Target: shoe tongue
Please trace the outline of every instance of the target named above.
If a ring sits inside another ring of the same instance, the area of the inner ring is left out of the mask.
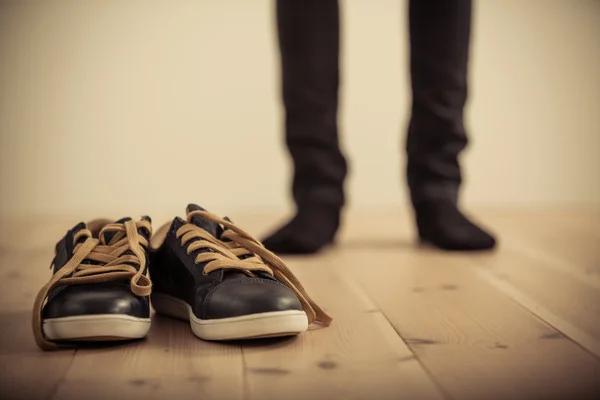
[[[110,243],[110,242],[114,236],[115,236],[116,232],[109,231],[104,233],[104,239],[106,244]],[[117,221],[115,221],[115,224],[122,224],[126,222],[131,220],[131,218],[129,217],[125,217]]]
[[[205,219],[198,215],[194,215],[191,220],[192,223],[197,226],[206,231],[216,238],[219,238],[221,233],[222,233],[222,229],[220,225],[212,221]],[[193,204],[189,204],[186,209],[186,214],[190,215],[189,214],[194,211],[207,211],[200,206]]]
[[[71,231],[70,231],[73,236],[79,231],[87,228],[87,226],[84,222],[80,222],[71,229]],[[81,237],[78,241],[77,243],[82,243],[85,241],[85,237]]]

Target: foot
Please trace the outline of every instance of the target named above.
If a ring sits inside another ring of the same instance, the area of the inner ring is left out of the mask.
[[[475,251],[490,250],[494,248],[496,244],[495,238],[489,233],[466,217],[452,202],[446,201],[432,201],[422,203],[415,205],[415,210],[418,230],[421,241],[429,243],[443,250],[454,251]]]
[[[312,254],[316,253],[326,246],[332,243],[339,226],[340,218],[340,212],[338,207],[313,207],[300,210],[293,219],[262,241],[266,248],[277,254]]]

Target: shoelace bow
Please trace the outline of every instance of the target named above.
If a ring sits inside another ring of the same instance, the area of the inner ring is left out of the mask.
[[[42,326],[42,310],[46,299],[49,293],[58,286],[100,283],[130,278],[131,291],[138,296],[146,296],[150,294],[152,285],[148,277],[144,274],[146,266],[145,247],[149,246],[146,238],[138,234],[138,229],[142,228],[147,230],[151,234],[152,230],[150,222],[143,220],[135,222],[130,220],[120,224],[113,223],[105,225],[99,233],[98,238],[94,238],[89,229],[82,229],[74,235],[73,242],[76,243],[85,236],[85,241],[76,245],[73,251],[73,257],[60,269],[54,274],[50,280],[40,291],[35,300],[33,314],[33,329],[36,342],[41,349],[50,350],[59,347],[58,343],[51,342],[44,337]],[[114,233],[113,237],[107,243],[105,239],[107,233]],[[94,261],[98,264],[84,264],[84,260]],[[130,250],[133,254],[124,254]]]
[[[262,271],[271,275],[294,291],[301,302],[303,309],[307,315],[309,323],[319,322],[327,326],[331,324],[332,318],[323,311],[309,296],[299,281],[281,259],[264,247],[260,242],[228,220],[223,219],[208,212],[199,210],[190,212],[187,217],[187,224],[183,225],[176,233],[176,237],[181,240],[181,246],[194,239],[201,239],[190,244],[187,250],[188,254],[200,249],[208,249],[213,251],[199,253],[195,259],[195,263],[206,263],[202,273],[206,274],[219,269],[237,269],[252,277],[254,272]],[[204,230],[193,224],[192,219],[195,215],[223,226],[224,230],[220,240],[214,237]],[[239,259],[244,256],[248,258]]]

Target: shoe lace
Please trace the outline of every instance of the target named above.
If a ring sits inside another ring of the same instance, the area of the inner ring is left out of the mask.
[[[46,339],[43,333],[42,310],[46,299],[51,291],[57,287],[67,285],[77,285],[110,282],[125,279],[130,279],[131,291],[136,295],[141,297],[150,295],[152,285],[148,277],[144,274],[146,267],[146,258],[144,248],[148,246],[146,238],[138,234],[138,228],[146,229],[151,234],[151,223],[145,220],[137,221],[130,220],[121,224],[109,223],[101,228],[98,238],[94,238],[92,232],[87,228],[78,231],[73,237],[74,249],[72,258],[52,276],[48,283],[40,290],[34,302],[33,319],[33,329],[36,342],[39,347],[44,350],[51,350],[60,346]],[[106,233],[114,233],[107,243]],[[96,263],[83,263],[87,260]],[[86,238],[82,243],[81,238]],[[129,252],[134,254],[125,254]]]
[[[188,223],[179,228],[176,233],[176,237],[180,240],[182,246],[195,239],[201,239],[195,241],[188,246],[187,253],[190,254],[197,250],[204,249],[210,251],[198,253],[195,259],[195,263],[206,263],[203,269],[205,275],[219,269],[233,269],[241,271],[250,276],[255,276],[254,272],[262,271],[271,275],[291,289],[297,295],[308,318],[309,323],[319,322],[328,327],[333,319],[313,301],[297,278],[281,259],[262,245],[259,241],[227,219],[223,219],[208,212],[198,210],[188,213],[187,218]],[[224,226],[224,231],[221,236],[221,240],[216,238],[201,228],[192,223],[192,217],[197,216]],[[247,258],[240,259],[243,255]]]

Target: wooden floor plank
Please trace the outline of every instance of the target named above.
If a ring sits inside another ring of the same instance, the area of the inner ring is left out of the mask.
[[[244,357],[247,370],[248,388],[251,399],[348,399],[419,399],[440,399],[444,397],[382,314],[374,309],[369,299],[363,295],[356,295],[357,288],[349,288],[341,274],[335,279],[331,279],[332,268],[323,269],[326,263],[319,258],[313,258],[312,261],[288,261],[307,289],[336,318],[330,327],[307,332],[293,339],[285,341],[270,341],[267,346],[244,346]],[[346,300],[346,307],[340,303],[340,299]]]
[[[0,355],[33,354],[39,354],[40,350],[35,343],[32,331],[32,314],[30,309],[22,310],[18,310],[12,311],[6,311],[0,312]]]
[[[600,211],[585,210],[554,212],[542,211],[520,216],[511,214],[495,221],[498,225],[504,238],[502,250],[492,256],[473,257],[476,262],[490,273],[482,275],[488,280],[530,310],[535,310],[540,316],[584,347],[600,357],[600,245]]]
[[[57,391],[53,399],[162,399],[166,398],[189,399],[243,399],[243,363],[240,346],[236,345],[215,344],[202,341],[193,335],[188,323],[154,315],[151,331],[147,340],[134,343],[95,349],[78,350],[71,367]]]
[[[27,400],[34,400],[49,399],[57,389],[60,383],[70,368],[73,361],[74,352],[73,350],[48,353],[6,354],[0,355],[0,398],[10,400],[22,399]]]
[[[572,275],[585,283],[594,284],[595,288],[600,288],[600,233],[600,209],[585,209],[580,211],[568,211],[556,212],[542,211],[526,213],[510,213],[502,217],[495,217],[491,219],[494,225],[502,236],[502,242],[504,247],[516,250],[545,262],[546,266]]]
[[[326,308],[327,312],[335,316],[360,314],[375,311],[376,306],[360,287],[353,282],[346,279],[335,267],[339,261],[336,252],[326,252],[316,257],[299,256],[295,257],[282,257],[286,263],[308,292],[312,299],[316,301],[319,305]]]
[[[32,333],[31,313],[34,299],[37,291],[50,277],[49,265],[51,258],[51,251],[33,248],[28,250],[8,247],[0,247],[0,338],[0,399],[47,399],[53,394],[71,366],[75,351],[71,350],[47,353],[41,352],[36,345]]]
[[[583,395],[600,389],[600,362],[589,353],[568,339],[481,278],[466,256],[454,256],[432,251],[419,250],[401,251],[380,249],[378,254],[361,250],[354,251],[346,250],[340,264],[346,269],[351,268],[356,279],[360,280],[369,294],[436,380],[453,399],[520,399],[524,398],[549,399],[569,398],[574,394]]]
[[[547,267],[544,262],[536,258],[521,254],[516,251],[506,250],[491,257],[480,257],[473,260],[483,269],[489,272],[487,279],[497,286],[502,288],[525,307],[538,315],[563,333],[569,332],[575,335],[570,337],[576,341],[600,358],[600,289],[583,283],[579,279],[574,279],[572,274],[559,270]],[[552,315],[551,320],[546,317]]]
[[[577,326],[565,319],[560,315],[540,305],[538,301],[518,289],[506,280],[495,275],[491,272],[486,270],[480,270],[480,276],[494,286],[499,290],[517,302],[524,308],[528,310],[560,332],[553,336],[557,338],[567,337],[598,358],[600,351],[600,343],[596,338]]]

